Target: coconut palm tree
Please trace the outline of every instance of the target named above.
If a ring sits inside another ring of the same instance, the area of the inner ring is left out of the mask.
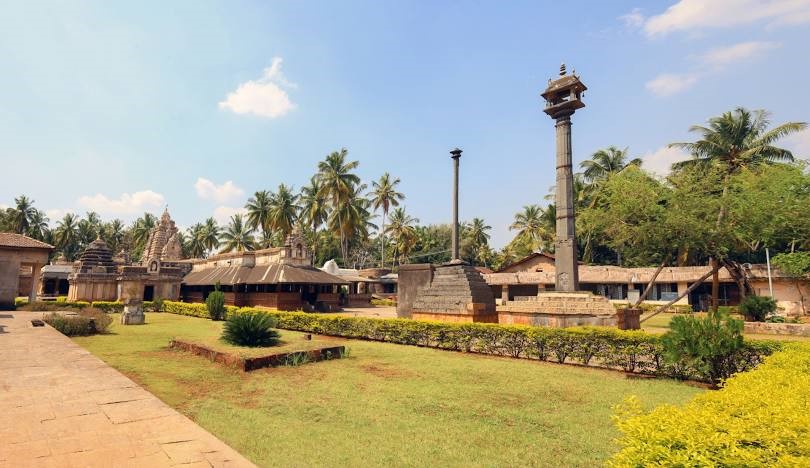
[[[553,233],[547,229],[547,224],[543,217],[545,210],[537,204],[524,206],[523,211],[515,214],[514,222],[509,227],[509,229],[518,231],[516,238],[527,242],[531,251],[542,250],[549,244],[553,243],[554,237]]]
[[[36,210],[34,206],[34,200],[29,199],[26,195],[21,195],[15,199],[15,206],[12,221],[14,231],[19,234],[24,234],[28,231],[32,217],[35,216]]]
[[[157,218],[150,213],[145,212],[143,216],[134,222],[131,230],[132,232],[133,241],[135,244],[135,250],[142,251],[148,239],[148,237],[151,231],[157,224]]]
[[[72,213],[66,213],[63,217],[57,224],[55,232],[56,245],[69,262],[74,260],[79,249],[78,246],[79,241],[78,230],[78,221],[76,215]]]
[[[762,110],[750,110],[740,107],[732,111],[710,119],[707,126],[695,125],[689,129],[702,137],[697,141],[672,143],[670,147],[682,148],[690,152],[692,159],[673,164],[672,168],[677,171],[689,168],[704,169],[714,167],[720,170],[722,180],[720,182],[722,189],[718,213],[715,224],[715,230],[719,233],[723,227],[727,208],[727,200],[731,177],[744,168],[754,168],[760,165],[794,161],[791,151],[773,145],[780,139],[807,128],[807,122],[788,122],[769,129],[770,124],[768,111]],[[713,275],[712,296],[712,309],[716,312],[718,303],[719,283],[718,275]],[[718,260],[722,253],[716,245],[712,260],[714,269],[718,268]]]
[[[204,257],[207,251],[205,240],[206,228],[204,224],[196,223],[187,229],[186,241],[187,243],[187,252],[190,257],[195,258],[200,258]]]
[[[689,166],[719,164],[727,173],[732,174],[745,167],[754,167],[760,164],[769,164],[779,162],[790,162],[794,160],[792,153],[785,149],[773,146],[779,139],[807,128],[807,122],[788,122],[770,129],[769,113],[764,110],[750,111],[742,107],[710,119],[707,126],[694,125],[689,131],[700,134],[701,138],[694,142],[685,142],[673,143],[668,146],[685,149],[692,155],[692,159],[673,164],[673,170],[678,170]]]
[[[220,238],[224,246],[221,251],[223,253],[234,251],[240,252],[254,250],[255,248],[255,241],[252,235],[252,231],[244,222],[241,214],[233,214],[230,219],[230,223],[224,232],[221,233]]]
[[[464,239],[468,243],[470,250],[470,257],[476,263],[482,255],[482,251],[486,248],[488,248],[488,241],[491,235],[487,232],[492,229],[491,226],[487,225],[483,219],[479,218],[474,218],[469,224],[465,224],[462,230]]]
[[[383,214],[380,232],[381,240],[381,266],[385,267],[384,251],[385,253],[385,224],[387,215],[390,208],[399,206],[399,202],[405,199],[404,195],[396,190],[396,186],[401,182],[399,178],[391,178],[390,174],[387,172],[381,176],[379,180],[372,183],[372,208],[375,210],[382,209]]]
[[[103,224],[100,229],[100,236],[114,253],[118,253],[124,241],[125,234],[123,222],[119,219],[115,219],[110,222]]]
[[[271,230],[269,220],[270,216],[271,200],[272,194],[266,190],[256,191],[253,197],[249,198],[245,206],[247,213],[247,225],[254,230],[260,230],[264,233]]]
[[[614,146],[610,146],[607,148],[601,149],[593,153],[590,160],[585,160],[580,163],[580,167],[584,169],[583,174],[586,180],[591,183],[603,180],[611,175],[622,171],[630,166],[641,166],[642,162],[641,158],[633,158],[628,160],[628,148],[620,149]]]
[[[364,183],[353,188],[348,195],[346,200],[331,210],[330,217],[328,221],[329,229],[334,233],[338,233],[341,240],[341,258],[347,261],[350,241],[363,240],[368,239],[370,230],[377,227],[369,221],[372,217],[370,210],[371,203],[363,194],[367,186]]]
[[[310,185],[302,187],[300,196],[301,208],[300,216],[303,222],[312,228],[312,244],[310,247],[313,257],[316,258],[316,253],[318,232],[318,228],[327,221],[329,214],[328,205],[317,176],[313,176],[310,181]]]
[[[386,232],[390,234],[395,242],[395,259],[400,265],[404,259],[406,259],[416,240],[417,231],[415,225],[420,221],[406,213],[405,208],[399,207],[391,212]]]
[[[49,232],[49,228],[48,224],[49,220],[47,216],[42,211],[34,209],[34,210],[28,222],[29,225],[25,235],[40,240],[45,240],[48,236]]]
[[[347,236],[352,234],[347,233],[345,227],[352,224],[341,221],[341,211],[346,210],[341,205],[350,201],[358,192],[357,187],[360,183],[360,178],[352,172],[358,167],[359,161],[346,162],[348,151],[344,148],[328,155],[324,161],[319,162],[317,176],[320,183],[322,196],[330,201],[333,216],[336,216],[336,222],[330,222],[330,228],[341,237],[341,254],[343,259],[347,258]]]
[[[208,255],[220,246],[220,240],[221,230],[213,216],[206,219],[204,224],[203,235],[203,244],[207,250]]]
[[[277,192],[271,194],[267,221],[272,231],[278,232],[282,239],[286,239],[292,231],[301,207],[297,204],[298,200],[298,195],[294,193],[291,188],[282,183],[280,184]]]

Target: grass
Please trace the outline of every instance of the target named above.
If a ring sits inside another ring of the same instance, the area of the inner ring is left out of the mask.
[[[261,466],[595,466],[616,450],[612,441],[619,434],[611,422],[612,407],[629,395],[637,395],[647,408],[666,403],[681,404],[703,390],[671,380],[629,379],[617,372],[365,341],[341,340],[351,349],[350,358],[296,367],[281,367],[242,373],[183,352],[167,350],[167,342],[173,336],[212,338],[220,325],[203,319],[165,314],[148,314],[146,326],[122,326],[116,321],[110,334],[75,338],[76,342],[132,378]]]
[[[661,313],[642,323],[642,329],[650,333],[666,333],[670,328],[669,324],[673,317],[680,314],[668,313]],[[745,339],[764,340],[793,341],[810,341],[810,337],[803,336],[789,335],[759,334],[749,334],[744,334]],[[700,313],[699,316],[705,316],[705,313]]]

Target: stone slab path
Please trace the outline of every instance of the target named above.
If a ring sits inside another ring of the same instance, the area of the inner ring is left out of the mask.
[[[31,320],[40,316],[36,312],[0,312],[0,467],[162,467],[167,466],[202,467],[254,467],[252,463],[217,438],[57,331],[49,327],[32,327]]]

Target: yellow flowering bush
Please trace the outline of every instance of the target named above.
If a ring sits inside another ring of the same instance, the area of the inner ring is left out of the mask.
[[[644,414],[636,398],[630,398],[617,408],[616,420],[622,435],[618,440],[621,450],[606,464],[617,467],[667,466],[810,466],[810,345],[803,343],[792,343],[784,346],[783,350],[765,358],[764,362],[753,370],[737,374],[728,379],[721,390],[703,393],[682,407],[664,405]]]

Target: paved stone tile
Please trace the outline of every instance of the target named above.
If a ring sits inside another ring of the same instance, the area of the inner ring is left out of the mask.
[[[0,315],[0,327],[6,331],[0,334],[0,467],[168,467],[181,465],[185,467],[250,467],[255,466],[221,441],[97,358],[50,327],[32,327],[29,320],[40,317],[39,313],[13,312]]]

